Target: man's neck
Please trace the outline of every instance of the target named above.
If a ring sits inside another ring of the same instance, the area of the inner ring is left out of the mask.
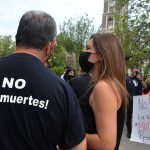
[[[15,54],[16,53],[24,53],[32,55],[39,59],[43,64],[42,57],[41,51],[35,50],[37,49],[32,49],[20,48],[16,48]]]

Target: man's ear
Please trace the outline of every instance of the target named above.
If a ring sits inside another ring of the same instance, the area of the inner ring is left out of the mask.
[[[52,54],[52,50],[54,49],[56,45],[55,41],[52,41],[48,42],[48,43],[45,48],[46,50],[46,55],[49,56]]]
[[[51,47],[51,42],[48,42],[48,43],[45,48],[46,54],[46,56],[49,56],[51,54],[52,48],[51,49],[52,45]]]

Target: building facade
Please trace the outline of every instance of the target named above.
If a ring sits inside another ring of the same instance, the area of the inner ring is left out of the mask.
[[[113,13],[115,12],[115,0],[104,0],[104,7],[102,19],[102,31],[105,31],[103,32],[108,31],[106,32],[110,31],[108,32],[113,32],[115,21],[113,17]]]

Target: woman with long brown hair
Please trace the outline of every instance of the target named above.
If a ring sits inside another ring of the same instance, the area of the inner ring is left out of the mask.
[[[98,33],[93,35],[87,43],[87,49],[80,53],[80,58],[84,59],[84,64],[79,65],[85,66],[86,70],[91,72],[92,81],[88,91],[85,95],[80,101],[80,102],[84,117],[86,129],[86,136],[88,148],[90,150],[118,150],[120,142],[123,129],[125,115],[126,109],[127,97],[127,93],[125,85],[125,62],[124,55],[121,44],[117,37],[110,33]]]

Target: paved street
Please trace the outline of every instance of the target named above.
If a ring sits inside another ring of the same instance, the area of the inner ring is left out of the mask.
[[[121,142],[120,149],[118,150],[150,150],[150,145],[143,144],[130,141],[129,138],[126,137],[126,125],[124,128],[124,133],[123,133]]]

